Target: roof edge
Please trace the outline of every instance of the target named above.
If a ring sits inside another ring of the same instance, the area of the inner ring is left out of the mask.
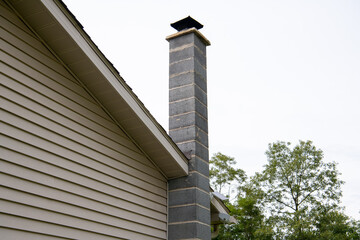
[[[169,178],[173,178],[188,175],[188,160],[186,157],[161,126],[150,113],[132,91],[130,87],[128,86],[115,68],[107,59],[97,47],[95,43],[90,38],[87,33],[83,30],[82,26],[71,12],[67,8],[65,4],[60,0],[40,0],[44,6],[64,29],[79,47],[93,63],[111,85],[124,100],[134,111],[137,116],[151,132],[156,139],[164,148],[172,158],[175,167],[179,168],[177,176],[168,176],[166,172],[163,173]],[[156,159],[152,159],[156,164]]]

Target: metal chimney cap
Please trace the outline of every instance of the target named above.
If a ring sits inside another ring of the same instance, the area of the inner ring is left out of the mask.
[[[179,31],[185,30],[186,29],[193,28],[193,27],[197,29],[198,30],[204,27],[203,26],[203,25],[198,22],[194,19],[191,17],[189,16],[185,18],[174,23],[170,24],[171,26],[172,27]]]

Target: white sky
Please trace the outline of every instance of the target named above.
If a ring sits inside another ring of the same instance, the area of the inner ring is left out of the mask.
[[[121,75],[163,127],[168,130],[168,43],[164,38],[177,31],[169,26],[174,22],[190,15],[205,26],[200,31],[213,43],[208,49],[208,98],[210,155],[218,151],[236,158],[239,167],[245,170],[249,176],[261,170],[266,161],[264,153],[269,143],[279,140],[296,143],[300,140],[312,140],[316,146],[324,151],[326,161],[336,161],[346,183],[343,187],[343,204],[347,209],[347,214],[360,219],[360,59],[360,0],[305,0],[301,1],[285,0],[281,1],[255,0],[212,1],[206,0],[156,1],[134,0],[64,0],[67,5],[100,49],[119,71]]]

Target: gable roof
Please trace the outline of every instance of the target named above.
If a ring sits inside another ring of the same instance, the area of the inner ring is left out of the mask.
[[[141,102],[122,78],[114,67],[105,57],[86,33],[81,25],[62,2],[57,0],[18,1],[8,0],[24,21],[53,53],[63,64],[69,71],[98,102],[107,113],[138,146],[168,179],[184,176],[188,174],[188,161],[186,157]]]

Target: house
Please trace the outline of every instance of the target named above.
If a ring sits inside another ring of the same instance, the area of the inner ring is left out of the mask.
[[[156,121],[83,29],[81,25],[60,0],[0,0],[0,89],[1,97],[0,130],[1,134],[0,187],[0,239],[210,239],[211,224],[217,224],[227,214],[226,209],[217,196],[213,197],[209,190],[208,169],[206,85],[206,46],[210,43],[198,30],[201,26],[193,19],[187,18],[173,25],[180,31],[167,38],[170,44],[170,137]]]

